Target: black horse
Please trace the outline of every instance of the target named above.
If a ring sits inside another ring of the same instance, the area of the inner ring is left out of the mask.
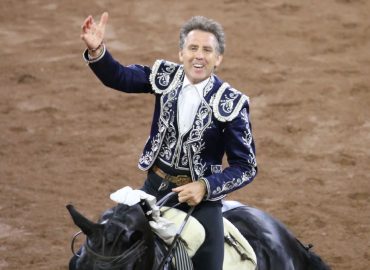
[[[158,269],[166,255],[166,249],[164,243],[151,231],[146,213],[147,209],[144,200],[142,202],[132,206],[120,204],[104,213],[99,223],[92,222],[76,211],[72,205],[67,206],[74,222],[86,236],[86,241],[77,253],[74,252],[74,239],[72,243],[72,248],[74,255],[71,260],[69,266],[69,270],[96,270],[100,269],[154,270]],[[236,226],[242,234],[249,242],[257,255],[257,270],[326,270],[330,269],[321,259],[320,257],[310,250],[311,246],[305,246],[280,222],[261,210],[235,202],[224,202],[224,216]],[[170,264],[164,269],[171,269]]]

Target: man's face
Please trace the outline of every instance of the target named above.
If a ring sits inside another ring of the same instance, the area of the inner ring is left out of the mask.
[[[222,59],[222,55],[219,54],[217,50],[217,40],[215,36],[211,33],[199,30],[191,30],[185,39],[184,47],[179,53],[179,58],[184,66],[184,70],[186,75],[192,84],[198,83],[206,79],[211,75],[215,68],[221,64]]]

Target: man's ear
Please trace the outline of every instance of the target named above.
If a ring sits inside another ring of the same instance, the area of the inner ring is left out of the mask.
[[[181,49],[179,52],[179,59],[182,64],[183,62],[183,53]]]
[[[215,64],[215,68],[219,67],[222,62],[223,58],[223,55],[221,54],[219,54]]]

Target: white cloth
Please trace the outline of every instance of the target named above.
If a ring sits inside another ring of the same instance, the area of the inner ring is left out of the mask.
[[[175,223],[167,219],[160,216],[160,212],[159,208],[156,204],[156,197],[152,196],[141,190],[133,190],[131,187],[127,186],[118,190],[110,195],[110,199],[118,203],[125,204],[130,206],[134,205],[138,203],[142,200],[145,200],[149,205],[151,209],[151,214],[154,221],[149,221],[150,226],[155,233],[168,244],[171,244],[177,232],[177,227]]]
[[[178,102],[178,126],[180,135],[185,134],[191,127],[194,121],[195,116],[199,106],[203,97],[203,90],[207,84],[209,80],[209,78],[197,84],[191,84],[188,78],[185,76],[182,88],[179,95]]]
[[[154,196],[150,195],[145,192],[141,190],[133,190],[131,187],[127,186],[123,188],[122,188],[111,194],[110,195],[110,199],[118,203],[120,203],[125,204],[130,206],[134,205],[138,203],[142,200],[144,200],[149,204],[153,211],[152,215],[158,216],[160,215],[159,210],[159,209],[156,205],[156,199]]]

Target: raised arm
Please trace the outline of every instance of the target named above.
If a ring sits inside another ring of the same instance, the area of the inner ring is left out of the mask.
[[[125,66],[116,61],[106,49],[105,44],[103,44],[108,17],[108,13],[106,11],[101,15],[99,23],[95,23],[94,18],[90,15],[85,19],[81,27],[81,38],[84,42],[87,48],[83,54],[84,59],[95,74],[101,81],[105,85],[111,88],[125,92],[134,93],[151,93],[152,89],[150,83],[149,78],[151,71],[149,67],[138,65]]]

